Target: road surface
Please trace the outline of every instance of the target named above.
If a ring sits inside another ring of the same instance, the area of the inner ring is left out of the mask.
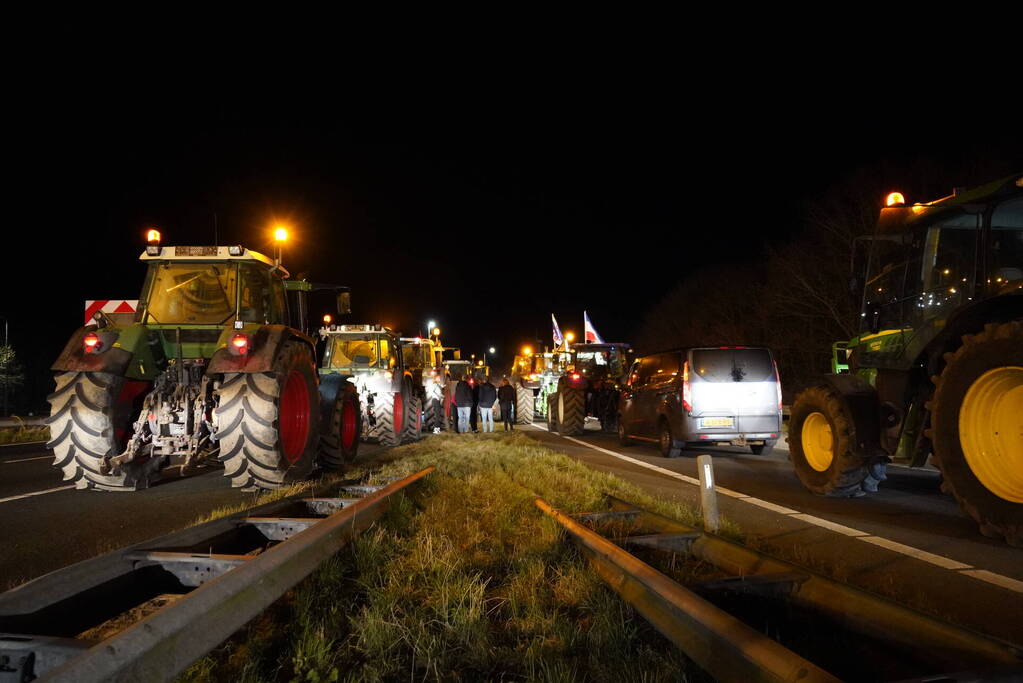
[[[815,496],[804,489],[792,471],[784,441],[770,455],[754,456],[747,448],[713,447],[692,451],[677,459],[664,459],[653,444],[621,447],[616,435],[600,433],[596,425],[588,423],[586,434],[571,439],[549,433],[539,423],[525,430],[531,437],[592,467],[625,478],[658,497],[700,506],[696,454],[712,454],[715,484],[724,490],[717,496],[722,515],[736,522],[753,543],[798,563],[817,568],[849,582],[1012,642],[1023,644],[1023,550],[980,535],[974,522],[960,514],[956,501],[940,492],[937,470],[888,467],[889,477],[878,493],[855,499],[838,499]]]

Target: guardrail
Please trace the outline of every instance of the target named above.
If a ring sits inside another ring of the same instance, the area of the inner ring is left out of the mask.
[[[367,494],[362,498],[312,498],[280,501],[142,543],[59,570],[0,595],[0,682],[8,672],[17,679],[84,683],[92,681],[167,681],[232,635],[382,515],[389,506],[390,496],[421,480],[435,469],[431,467],[386,486],[346,487],[348,494]],[[154,597],[174,591],[187,594],[100,643],[75,637],[120,614],[151,602]]]
[[[924,669],[927,674],[969,670],[928,681],[1023,680],[1023,648],[951,624],[802,568],[608,496],[610,511],[567,516],[536,498],[537,507],[557,521],[582,549],[599,575],[644,617],[713,677],[728,680],[838,680],[833,674],[746,625],[717,605],[747,605],[755,598],[767,598],[784,613],[800,610],[861,642],[878,643],[888,661],[899,662],[899,667]],[[686,588],[624,550],[621,546],[689,555],[732,575]],[[620,535],[612,541],[586,527],[583,523],[612,524]],[[815,660],[810,652],[802,655]]]

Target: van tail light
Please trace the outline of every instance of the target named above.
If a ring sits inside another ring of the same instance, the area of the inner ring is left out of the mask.
[[[692,404],[691,385],[689,377],[689,363],[687,359],[683,365],[682,382],[682,402],[684,409],[688,412],[692,412]]]
[[[776,384],[777,397],[778,401],[778,410],[781,411],[783,410],[783,402],[782,391],[779,372],[777,366],[776,361],[772,361],[773,365]]]

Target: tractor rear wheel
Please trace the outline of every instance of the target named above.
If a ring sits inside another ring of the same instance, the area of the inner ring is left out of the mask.
[[[535,398],[532,390],[524,387],[520,385],[516,385],[516,403],[515,410],[516,424],[532,424],[535,416]]]
[[[331,421],[327,433],[320,438],[320,461],[327,469],[336,469],[354,461],[357,456],[362,426],[362,414],[357,389],[352,384],[345,382],[342,389],[337,395],[331,416]]]
[[[962,337],[963,345],[953,353],[945,354],[946,365],[940,376],[934,378],[936,385],[932,401],[928,404],[931,414],[931,428],[925,433],[932,440],[934,465],[941,470],[944,490],[955,497],[964,511],[980,525],[980,531],[987,536],[1004,537],[1011,546],[1023,546],[1023,323],[1016,321],[1002,324],[988,324],[981,333]]]
[[[373,426],[371,436],[376,438],[379,444],[386,447],[398,445],[401,441],[405,424],[405,414],[407,407],[404,395],[400,392],[392,393],[378,393],[374,398],[374,413],[375,422]]]
[[[315,368],[309,348],[299,342],[286,342],[278,353],[270,373],[226,373],[218,390],[219,396],[216,437],[220,446],[219,458],[225,465],[225,476],[230,477],[232,486],[247,489],[274,489],[305,478],[312,469],[319,439],[317,425],[319,395]]]
[[[547,427],[549,432],[557,432],[557,418],[558,392],[555,391],[548,394],[547,399]]]
[[[445,415],[443,407],[444,395],[444,387],[436,381],[431,381],[426,389],[426,401],[424,407],[425,428],[431,432],[436,428],[444,429],[445,425]]]
[[[790,455],[796,474],[805,487],[816,494],[837,497],[854,497],[863,495],[862,485],[868,473],[866,460],[852,453],[852,423],[837,393],[828,386],[814,386],[798,395],[791,409],[790,430],[788,439]]]
[[[561,388],[557,394],[557,420],[559,433],[563,436],[574,436],[583,434],[585,422],[585,393],[580,390],[567,386]]]
[[[422,433],[422,415],[421,400],[417,397],[411,397],[406,404],[405,424],[402,433],[402,443],[412,443],[420,440]]]
[[[103,459],[120,455],[132,434],[132,426],[141,409],[143,401],[152,383],[130,380],[105,372],[64,372],[56,375],[56,391],[48,396],[51,407],[51,415],[46,421],[50,427],[51,440],[45,446],[54,452],[54,465],[62,470],[64,480],[72,481],[77,488],[116,491],[130,491],[146,488],[158,478],[162,457],[142,459],[120,466],[116,472],[103,473]]]

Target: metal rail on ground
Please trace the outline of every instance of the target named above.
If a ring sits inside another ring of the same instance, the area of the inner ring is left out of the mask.
[[[0,682],[25,680],[58,681],[170,681],[191,663],[223,642],[385,513],[394,494],[421,480],[435,468],[431,467],[385,486],[341,488],[346,493],[365,497],[287,499],[154,539],[61,569],[0,595]],[[89,633],[103,633],[113,620],[140,610],[147,615],[116,634],[96,642]]]
[[[833,680],[850,676],[850,671],[833,671],[835,656],[818,659],[813,648],[802,642],[799,655],[738,619],[733,612],[751,623],[764,623],[763,612],[769,613],[772,632],[782,631],[777,622],[787,619],[811,619],[804,626],[808,631],[825,625],[835,630],[826,636],[852,643],[848,656],[857,657],[856,648],[878,654],[880,670],[890,661],[895,679],[942,673],[941,681],[1021,680],[1023,676],[1023,648],[938,619],[752,549],[608,496],[611,510],[568,516],[536,498],[537,507],[557,521],[582,549],[599,575],[649,622],[712,676],[724,680],[804,681]],[[684,587],[622,548],[687,555],[716,568],[723,576]],[[585,525],[608,525],[616,536],[610,540]],[[750,607],[762,613],[750,618]]]

